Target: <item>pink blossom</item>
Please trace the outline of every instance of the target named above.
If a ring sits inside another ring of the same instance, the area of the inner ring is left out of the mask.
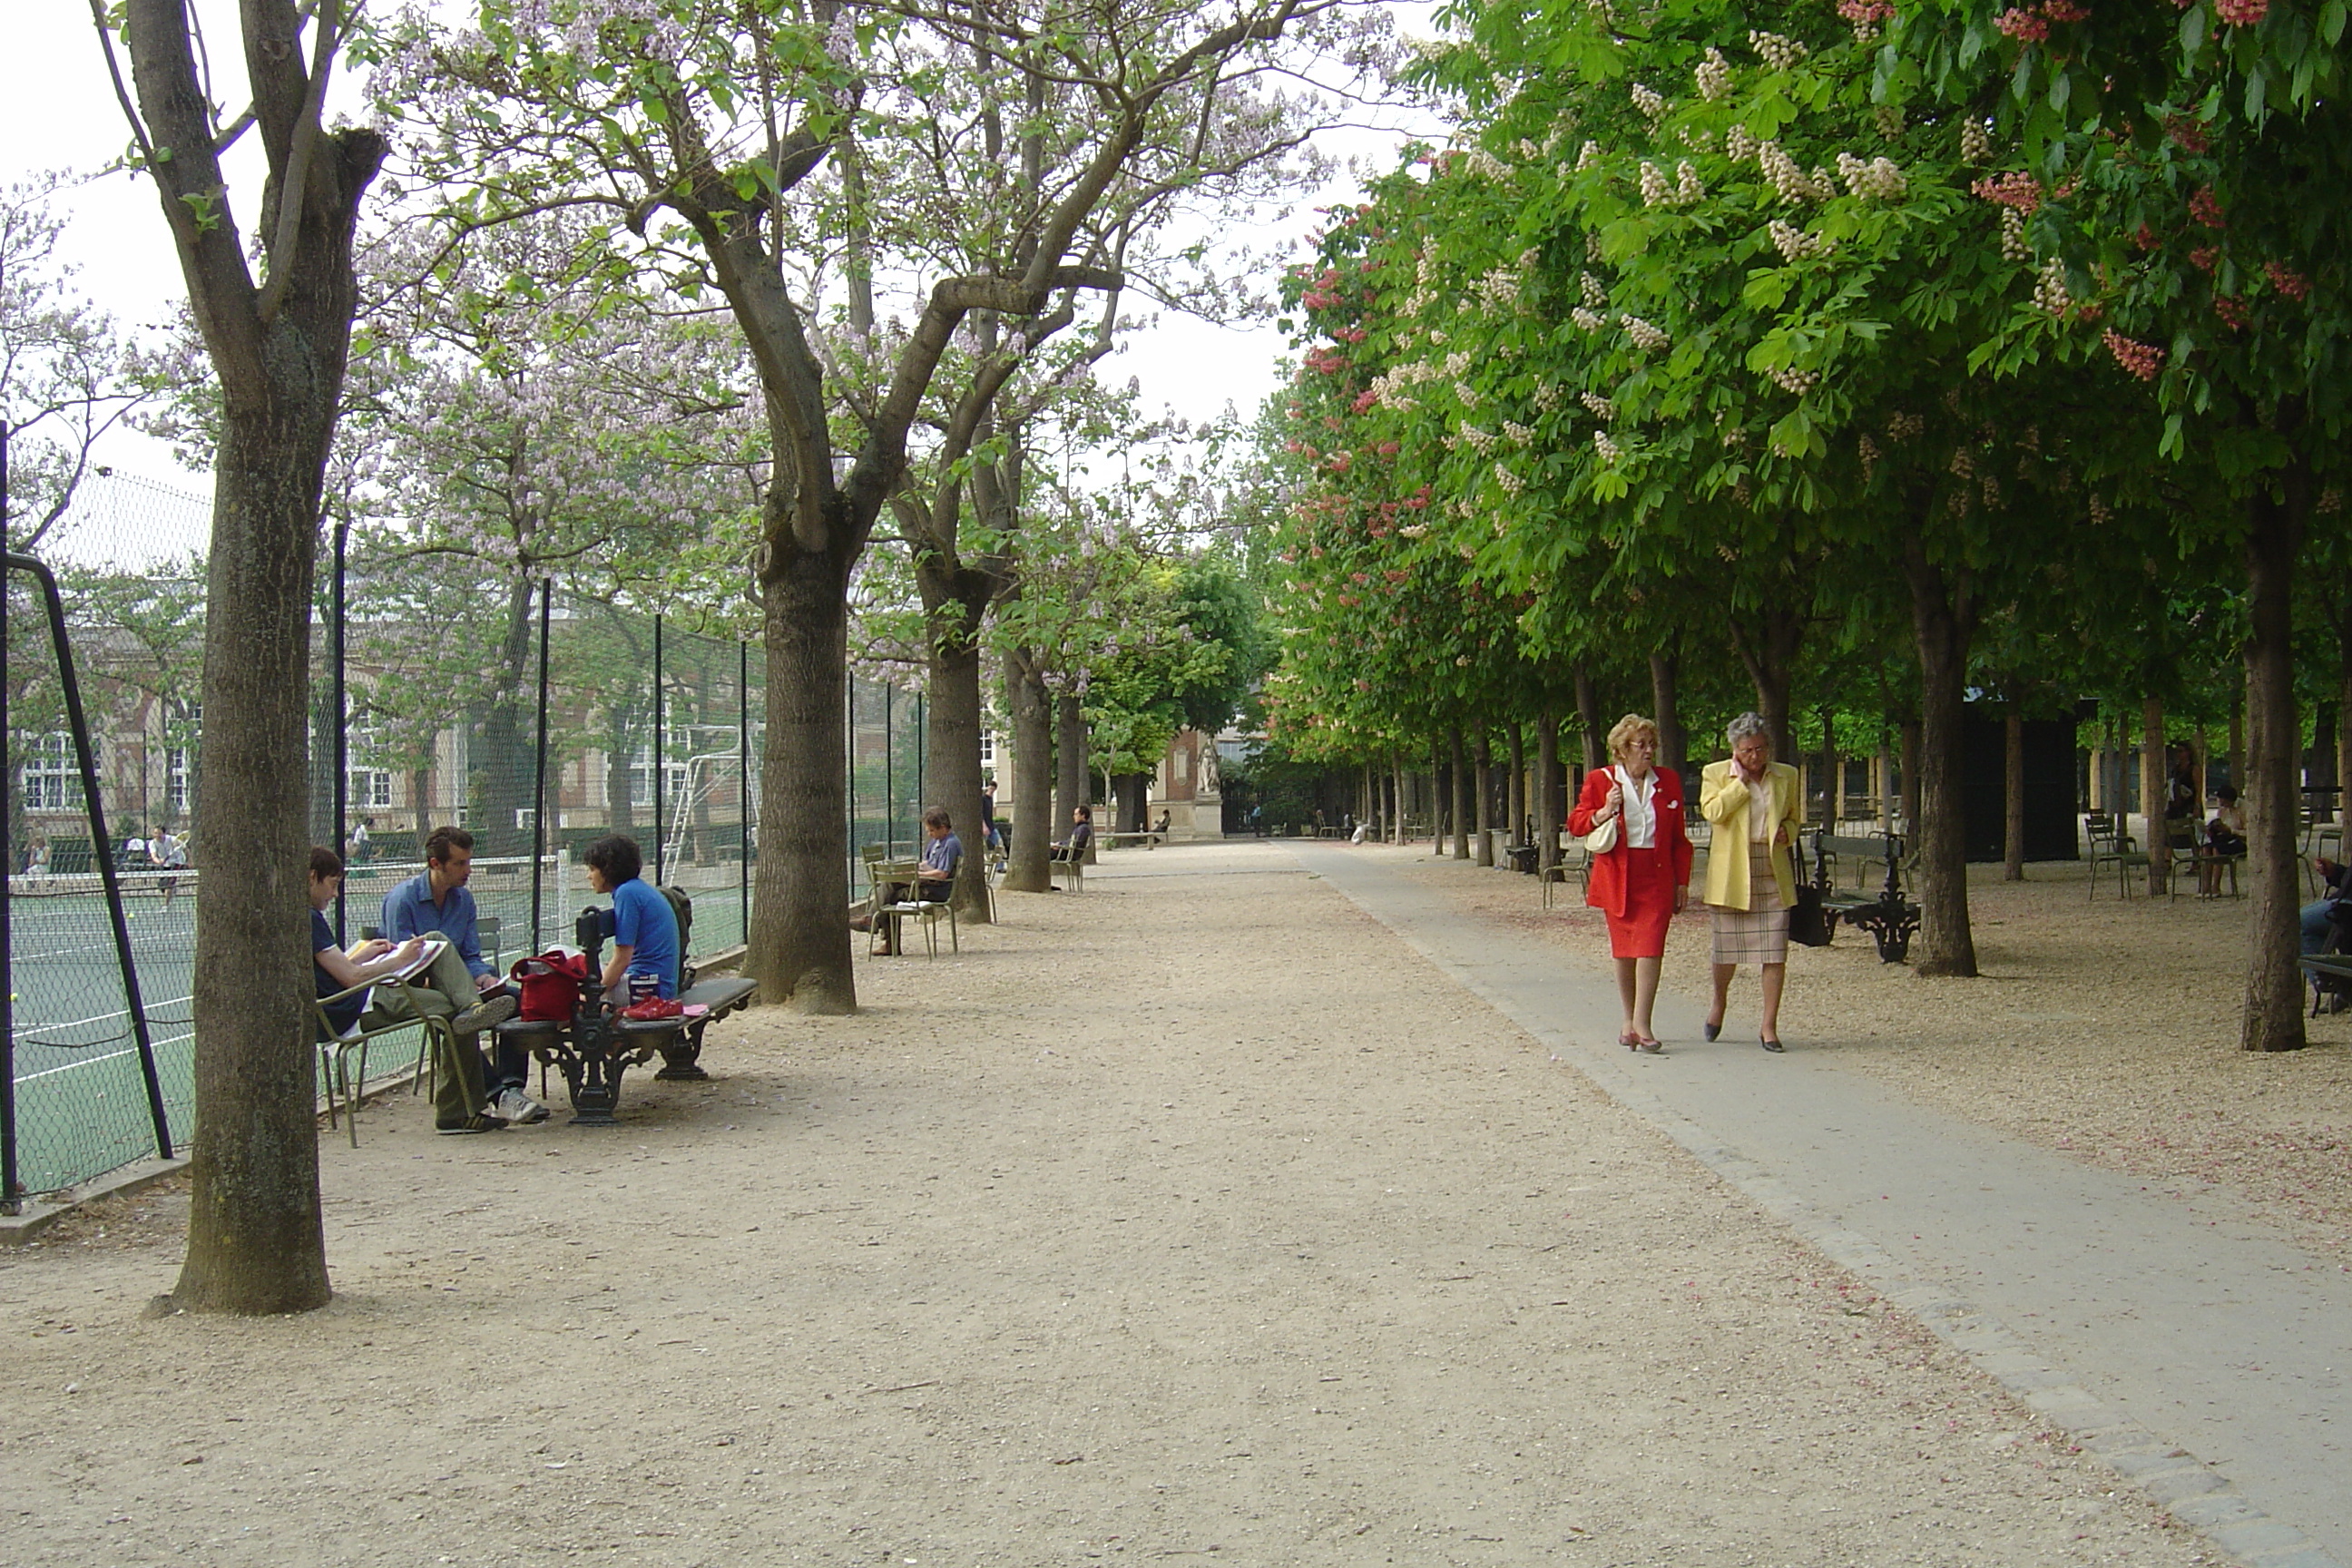
[[[1979,198],[2000,205],[2011,207],[2030,216],[2042,202],[2045,193],[2040,182],[2025,171],[2011,171],[2004,174],[1978,180],[1970,187],[1971,193]]]
[[[2112,329],[2103,333],[2103,342],[2118,363],[2131,374],[2144,381],[2152,381],[2160,373],[2166,352],[2158,346],[2140,342],[2126,337]]]
[[[2264,271],[2274,288],[2281,293],[2299,302],[2308,297],[2311,288],[2308,279],[2278,262],[2264,263]]]
[[[2253,26],[2263,21],[2269,7],[2269,0],[2216,0],[2215,9],[2218,18],[2226,25],[2236,26]]]
[[[2219,229],[2225,226],[2223,208],[2210,186],[2201,188],[2193,195],[2189,203],[2189,215],[2205,226]]]
[[[2007,36],[2029,42],[2038,42],[2047,38],[2049,32],[2049,21],[2035,13],[2014,7],[2002,13],[1995,21],[1997,30]]]

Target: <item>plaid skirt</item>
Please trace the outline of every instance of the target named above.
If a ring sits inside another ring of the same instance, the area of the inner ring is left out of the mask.
[[[1717,964],[1774,964],[1786,963],[1789,920],[1788,910],[1781,904],[1769,846],[1749,842],[1749,909],[1743,910],[1711,904],[1712,962]]]

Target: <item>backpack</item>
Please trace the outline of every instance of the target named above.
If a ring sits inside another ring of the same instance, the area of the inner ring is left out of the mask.
[[[677,924],[678,963],[677,989],[681,994],[693,984],[695,972],[687,961],[690,950],[689,938],[693,917],[693,900],[676,886],[656,884],[657,888],[670,905]]]
[[[520,994],[518,1017],[524,1020],[570,1022],[575,1016],[583,988],[591,977],[585,954],[552,950],[541,954],[519,960],[510,967],[509,977]]]

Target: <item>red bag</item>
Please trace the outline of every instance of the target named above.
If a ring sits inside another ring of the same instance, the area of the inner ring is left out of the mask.
[[[591,977],[585,954],[551,950],[542,954],[516,961],[509,973],[520,996],[519,1017],[524,1020],[570,1022],[574,1016],[583,987]]]

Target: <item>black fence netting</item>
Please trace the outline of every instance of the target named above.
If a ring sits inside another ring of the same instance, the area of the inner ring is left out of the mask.
[[[590,841],[614,832],[636,840],[647,874],[692,899],[689,957],[707,960],[743,942],[750,929],[765,699],[763,650],[719,616],[681,605],[660,615],[599,594],[354,539],[340,552],[331,529],[321,547],[312,637],[309,766],[312,841],[342,849],[350,868],[341,903],[327,912],[346,943],[380,928],[385,895],[424,869],[425,838],[438,826],[459,826],[473,838],[471,878],[485,957],[499,966],[571,940],[575,916],[593,901],[582,856]],[[39,596],[30,577],[10,574],[7,653],[9,941],[19,1184],[26,1193],[62,1188],[152,1153],[158,1142],[99,858],[116,866],[132,964],[173,1143],[184,1146],[192,1127],[193,972],[198,886],[215,868],[205,829],[227,805],[206,801],[203,763],[205,500],[119,476],[89,482],[64,523],[36,547],[56,567],[96,758],[106,835],[100,838],[79,773]],[[929,769],[923,694],[893,679],[853,674],[843,695],[848,736],[845,849],[852,897],[862,896],[857,847],[879,843],[893,858],[919,844]]]

